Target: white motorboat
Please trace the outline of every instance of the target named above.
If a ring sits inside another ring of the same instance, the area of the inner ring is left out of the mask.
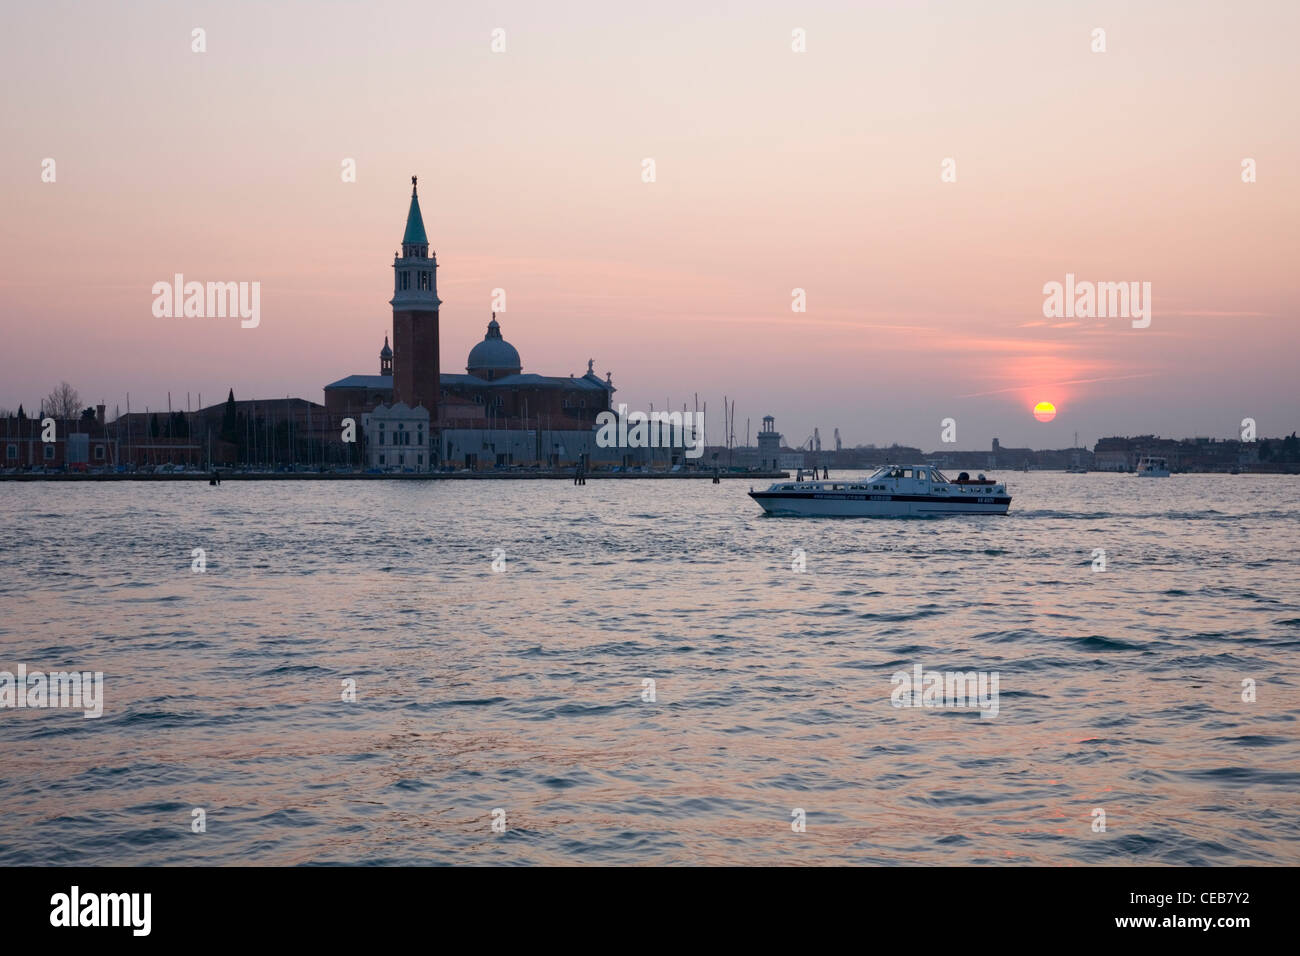
[[[1136,474],[1143,477],[1168,477],[1171,475],[1166,458],[1145,456],[1138,463]]]
[[[982,475],[973,480],[964,471],[953,481],[931,465],[885,465],[865,479],[782,482],[773,483],[766,491],[749,491],[750,496],[769,514],[813,516],[886,517],[956,514],[1007,514],[1011,500],[1004,485]]]

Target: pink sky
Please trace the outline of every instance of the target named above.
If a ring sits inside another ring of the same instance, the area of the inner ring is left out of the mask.
[[[492,288],[508,291],[501,327],[531,372],[613,371],[619,399],[635,408],[708,399],[712,439],[723,394],[736,399],[740,433],[770,412],[790,443],[838,427],[847,444],[896,441],[938,448],[941,418],[957,419],[959,448],[1001,442],[1054,448],[1111,434],[1232,435],[1247,415],[1269,436],[1300,428],[1296,273],[1300,255],[1298,4],[1278,3],[497,3],[228,3],[8,4],[0,13],[1,143],[0,406],[33,408],[63,378],[89,403],[156,407],[192,401],[296,395],[320,401],[323,384],[353,372],[377,373],[377,353],[390,326],[391,258],[400,240],[413,172],[439,265],[444,372],[458,372],[489,319]],[[1046,321],[1041,286],[1070,272],[1082,279],[1152,283],[1152,326],[1134,330],[1126,319]],[[263,313],[257,330],[230,319],[155,319],[150,287],[178,272],[196,281],[260,281]],[[1057,403],[1057,419],[1040,425],[1029,411],[1039,399]],[[192,28],[207,30],[207,53],[190,52]],[[1257,160],[1258,183],[1241,182],[1242,158]],[[957,182],[939,181],[944,157],[957,160]],[[794,287],[807,290],[808,312],[790,311]],[[807,30],[807,53],[791,52],[793,28]],[[1106,29],[1107,52],[1091,53],[1093,28]],[[641,182],[642,158],[655,158],[657,182]],[[506,53],[491,53],[491,30],[506,30]],[[341,162],[356,159],[357,183],[341,182]],[[56,159],[57,182],[41,182],[43,158]]]

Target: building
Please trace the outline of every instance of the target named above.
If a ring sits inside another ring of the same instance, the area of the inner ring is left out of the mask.
[[[418,201],[417,178],[413,176],[411,200],[400,254],[394,257],[394,295],[390,301],[393,311],[392,375],[394,400],[414,408],[421,406],[428,410],[431,421],[437,421],[440,364],[439,309],[441,303],[436,292],[437,253],[431,254]]]
[[[432,469],[430,418],[428,410],[421,406],[411,407],[401,402],[390,406],[381,404],[361,417],[365,438],[365,452],[366,464],[369,469],[392,472],[426,472]]]
[[[1125,472],[1131,470],[1135,462],[1134,451],[1131,441],[1126,438],[1113,437],[1100,439],[1094,447],[1093,454],[1094,468],[1099,471],[1106,471]]]
[[[1112,437],[1099,439],[1094,448],[1094,460],[1098,471],[1133,471],[1142,457],[1151,456],[1165,458],[1172,470],[1181,470],[1184,466],[1184,457],[1191,447],[1172,439],[1163,439],[1153,434],[1133,437]]]
[[[551,376],[524,372],[517,350],[502,337],[501,329],[494,313],[483,341],[475,345],[468,357],[465,374],[441,374],[442,394],[480,406],[492,427],[518,427],[537,426],[564,429],[595,428],[599,412],[611,410],[614,388],[610,372],[603,381],[594,371],[594,360],[589,360],[585,375]],[[449,423],[454,421],[450,412],[446,417]]]
[[[999,439],[995,437],[992,441],[991,450],[987,457],[986,467],[990,469],[1024,468],[1030,464],[1034,457],[1034,451],[1029,448],[1002,447]]]
[[[46,428],[40,415],[35,418],[12,416],[0,420],[0,468],[25,470],[38,469],[80,471],[117,466],[119,459],[117,444],[105,421],[105,405],[97,405],[94,417],[54,421],[51,441],[43,440],[52,431]]]
[[[341,430],[344,418],[360,421],[381,406],[405,405],[409,412],[422,407],[428,412],[432,468],[444,463],[472,467],[533,463],[566,464],[590,458],[595,445],[580,439],[580,433],[594,431],[598,414],[612,409],[613,377],[608,371],[603,379],[594,371],[594,360],[588,360],[585,375],[549,376],[525,371],[519,351],[506,339],[496,313],[491,316],[484,338],[469,351],[464,374],[440,371],[440,300],[437,294],[437,260],[429,245],[414,178],[401,252],[394,257],[393,330],[391,347],[387,336],[379,355],[379,374],[353,374],[324,386],[324,409],[331,429]]]
[[[334,429],[324,406],[299,398],[236,400],[231,390],[226,401],[205,406],[191,412],[133,412],[121,415],[109,426],[118,444],[122,461],[139,467],[162,464],[183,464],[194,467],[243,464],[275,468],[305,467],[312,468],[351,463],[350,448],[339,443],[340,432]]]
[[[602,448],[596,445],[596,431],[592,429],[513,428],[509,429],[474,428],[446,428],[437,433],[441,458],[445,466],[475,470],[495,466],[544,465],[550,467],[571,466],[580,462],[584,464],[628,465],[649,463],[651,449]]]
[[[782,435],[775,430],[774,415],[765,415],[762,420],[762,427],[757,437],[759,468],[763,470],[778,468],[781,457]]]

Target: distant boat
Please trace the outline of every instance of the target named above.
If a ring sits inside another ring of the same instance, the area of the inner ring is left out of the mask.
[[[1169,477],[1171,473],[1166,458],[1150,456],[1144,456],[1138,463],[1136,474],[1143,477]]]
[[[847,481],[777,482],[764,491],[749,491],[750,496],[769,514],[804,516],[888,517],[954,514],[1007,514],[1011,500],[1004,485],[982,475],[973,480],[963,471],[956,480],[951,480],[930,465],[887,465],[878,469],[869,478]]]

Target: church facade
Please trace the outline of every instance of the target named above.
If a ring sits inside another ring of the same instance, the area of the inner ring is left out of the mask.
[[[430,248],[418,200],[416,177],[412,177],[412,193],[400,250],[393,259],[392,342],[386,337],[379,355],[379,374],[350,375],[324,386],[326,412],[337,427],[348,417],[360,422],[382,405],[387,410],[371,420],[376,425],[395,406],[426,411],[430,430],[430,456],[420,456],[425,469],[451,464],[473,468],[493,464],[567,464],[590,456],[597,415],[612,408],[612,374],[599,378],[590,359],[585,375],[549,376],[525,371],[518,350],[506,340],[495,312],[488,324],[484,338],[470,350],[463,374],[440,371],[440,300],[437,294],[437,256]],[[379,460],[373,446],[379,437],[366,429],[367,450],[361,457],[369,465]],[[492,435],[489,439],[480,439],[479,431]]]

